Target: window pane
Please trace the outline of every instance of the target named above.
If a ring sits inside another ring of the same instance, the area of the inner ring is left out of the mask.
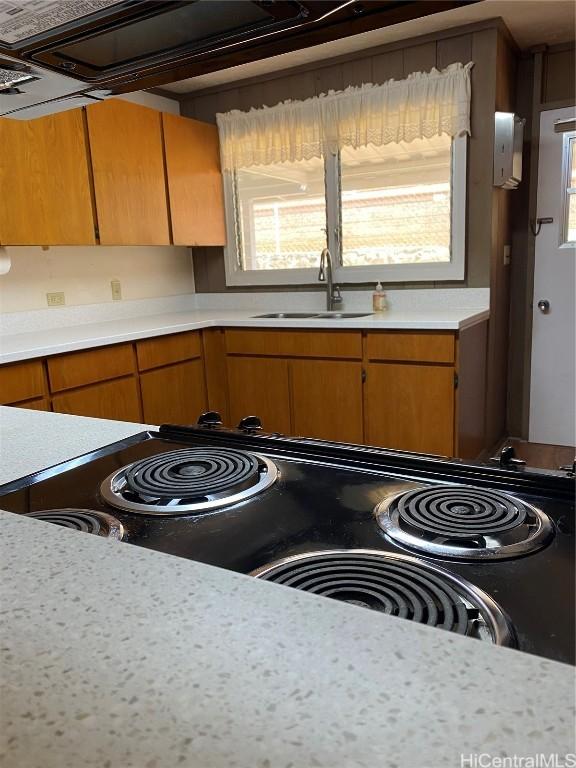
[[[569,194],[568,203],[568,212],[567,233],[566,242],[572,243],[576,242],[576,194]]]
[[[570,139],[570,152],[571,160],[570,169],[569,188],[576,188],[576,154],[575,149],[576,139]]]
[[[342,224],[343,262],[345,266],[426,262],[450,262],[451,183],[451,137],[439,136],[432,139],[418,139],[408,143],[389,144],[382,147],[369,146],[356,149],[346,148],[341,151]]]
[[[236,175],[236,191],[243,269],[250,270],[279,269],[317,267],[321,250],[326,244],[326,213],[323,160],[316,158],[311,160],[255,167],[238,171]]]

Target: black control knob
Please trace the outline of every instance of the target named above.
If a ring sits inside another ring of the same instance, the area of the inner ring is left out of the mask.
[[[509,468],[515,466],[522,466],[527,463],[523,460],[516,458],[514,446],[508,445],[503,447],[498,455],[489,459],[493,462],[499,464],[503,468]]]
[[[222,426],[222,420],[221,416],[218,412],[214,411],[207,411],[209,412],[202,413],[199,417],[197,423],[199,426],[211,428],[216,428]]]
[[[238,425],[238,429],[247,432],[253,432],[262,430],[262,424],[260,419],[256,416],[249,416],[242,418]]]

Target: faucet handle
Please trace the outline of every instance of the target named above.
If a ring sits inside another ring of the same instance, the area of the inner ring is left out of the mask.
[[[343,300],[340,289],[338,285],[334,285],[333,287],[332,298],[332,302],[336,304],[339,304],[343,302]]]

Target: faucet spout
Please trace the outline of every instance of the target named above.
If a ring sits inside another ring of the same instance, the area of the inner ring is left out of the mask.
[[[319,267],[318,280],[326,283],[326,305],[327,311],[333,311],[335,303],[341,303],[342,299],[339,291],[336,287],[336,293],[333,283],[333,269],[332,258],[329,250],[327,247],[322,250],[320,257],[320,263]]]

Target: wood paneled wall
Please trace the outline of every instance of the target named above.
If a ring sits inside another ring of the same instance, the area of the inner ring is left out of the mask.
[[[497,38],[506,31],[499,19],[479,24],[471,25],[363,51],[350,56],[332,59],[323,66],[309,65],[192,94],[181,103],[181,114],[213,123],[217,112],[271,105],[287,99],[303,99],[334,89],[370,82],[381,83],[392,78],[401,79],[416,71],[426,71],[434,67],[443,68],[452,63],[473,61],[472,78],[472,135],[469,150],[467,229],[468,233],[466,286],[485,287],[490,285],[490,262],[491,240],[490,223],[492,212],[492,164],[493,134],[492,121],[485,118],[494,112],[496,81]],[[203,292],[234,290],[226,288],[222,248],[196,248],[194,252],[196,291]],[[463,283],[394,283],[393,289],[459,285]],[[295,290],[288,286],[280,286],[274,290]]]
[[[526,439],[528,435],[532,325],[532,309],[534,278],[535,239],[528,224],[536,215],[538,171],[539,125],[541,111],[576,105],[575,60],[575,47],[573,43],[536,50],[519,58],[514,110],[525,119],[523,166],[523,183],[511,196],[512,255],[510,281],[509,348],[508,358],[509,378],[508,385],[507,434]]]

